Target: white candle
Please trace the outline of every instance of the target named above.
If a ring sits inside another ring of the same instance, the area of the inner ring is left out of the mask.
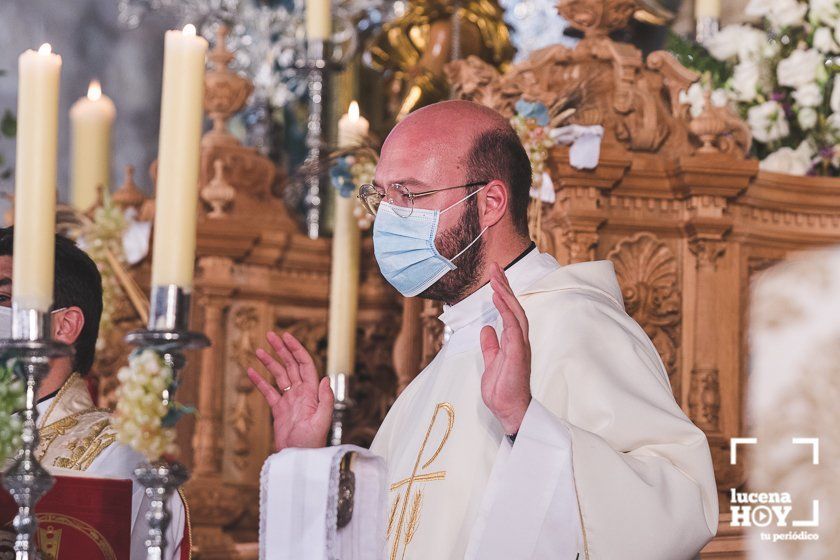
[[[353,211],[356,203],[353,195],[347,198],[337,195],[335,199],[335,215],[332,245],[331,277],[330,288],[327,365],[327,373],[332,376],[340,373],[351,375],[354,369],[358,302],[358,293],[360,262],[360,232]],[[370,123],[359,114],[358,104],[353,101],[347,114],[340,118],[338,128],[338,142],[340,149],[359,145],[368,133]]]
[[[19,56],[19,75],[15,180],[15,229],[13,255],[13,305],[19,308],[48,312],[53,299],[54,252],[58,120],[58,109],[61,57],[52,53],[50,44],[43,44],[38,52],[28,50]]]
[[[200,142],[202,131],[206,40],[196,35],[195,26],[187,25],[183,31],[166,31],[165,42],[163,80],[156,191],[152,276],[152,286],[176,285],[188,289],[192,286],[195,256]]]
[[[698,19],[708,17],[715,19],[720,19],[721,9],[720,0],[695,0],[695,19]]]
[[[331,4],[331,0],[306,0],[305,9],[305,19],[307,39],[312,40],[320,40],[329,38],[332,33]]]
[[[341,149],[360,145],[368,135],[369,131],[369,124],[368,120],[361,116],[359,107],[357,101],[352,101],[349,106],[348,112],[341,117],[338,124],[338,145]]]
[[[111,128],[116,116],[116,110],[113,101],[102,93],[100,83],[94,79],[89,85],[87,96],[81,98],[70,108],[70,115],[72,134],[71,179],[72,205],[78,210],[85,211],[92,207],[97,201],[98,195],[97,189],[101,187],[108,189],[110,185],[111,143]]]

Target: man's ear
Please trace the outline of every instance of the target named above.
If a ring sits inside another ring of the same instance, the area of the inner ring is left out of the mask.
[[[482,191],[484,195],[484,205],[481,218],[481,228],[491,227],[500,221],[507,212],[509,201],[509,193],[505,184],[499,180],[493,180],[486,185]]]
[[[83,312],[79,307],[73,306],[53,313],[52,318],[52,323],[53,339],[60,342],[70,345],[74,344],[80,335],[84,327],[85,321]]]

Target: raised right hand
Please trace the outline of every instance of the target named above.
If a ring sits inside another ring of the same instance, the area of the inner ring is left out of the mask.
[[[256,350],[256,357],[274,378],[278,389],[273,388],[254,368],[248,368],[247,375],[262,394],[273,413],[275,444],[277,451],[290,447],[316,448],[325,446],[332,419],[334,396],[327,377],[320,380],[312,358],[307,351],[295,337],[287,332],[280,336],[270,331],[265,337],[280,361],[262,349]]]

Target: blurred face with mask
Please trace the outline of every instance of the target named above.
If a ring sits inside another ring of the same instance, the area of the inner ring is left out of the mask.
[[[384,144],[373,184],[362,188],[360,195],[369,194],[367,201],[379,199],[378,205],[366,204],[377,213],[373,231],[374,251],[383,276],[405,296],[418,296],[451,304],[457,303],[489,280],[488,262],[508,263],[517,257],[530,243],[524,209],[527,205],[528,187],[511,192],[511,174],[524,176],[530,182],[530,168],[523,152],[518,171],[487,164],[493,150],[481,144],[481,134],[490,131],[508,132],[510,126],[502,116],[487,108],[467,101],[449,101],[418,110],[395,127]],[[444,143],[440,141],[440,129],[451,131]],[[515,133],[508,143],[521,147]],[[503,149],[507,146],[489,146]]]

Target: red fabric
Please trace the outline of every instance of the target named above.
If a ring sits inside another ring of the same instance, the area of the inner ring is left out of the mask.
[[[130,480],[122,480],[55,476],[56,484],[39,502],[36,507],[38,522],[38,545],[43,557],[59,560],[96,560],[114,558],[118,560],[129,560],[130,552],[131,510],[132,485]],[[14,531],[12,523],[18,507],[4,488],[0,493],[0,532],[5,533],[0,539],[0,557],[14,557],[13,547]]]

